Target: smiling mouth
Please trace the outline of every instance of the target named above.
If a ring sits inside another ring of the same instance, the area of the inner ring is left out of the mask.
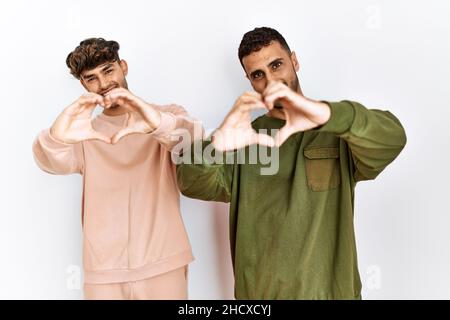
[[[115,86],[102,93],[101,94],[104,98],[108,93],[114,89],[118,88],[118,86]]]

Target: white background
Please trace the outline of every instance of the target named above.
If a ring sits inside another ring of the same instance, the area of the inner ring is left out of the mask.
[[[316,1],[180,1],[33,1],[1,0],[0,5],[0,56],[1,148],[0,169],[0,299],[82,299],[82,290],[77,289],[81,260],[81,176],[53,176],[40,171],[33,161],[31,146],[36,134],[42,129],[50,126],[61,110],[84,92],[80,84],[70,76],[65,64],[66,55],[83,39],[95,36],[118,41],[121,45],[120,55],[130,63],[128,81],[131,92],[151,102],[182,104],[209,129],[218,126],[237,97],[250,88],[237,59],[237,49],[243,33],[258,26],[270,26],[279,30],[297,54],[301,65],[299,76],[304,94],[313,99],[336,100],[353,99],[370,108],[388,109],[400,119],[407,132],[408,143],[401,155],[375,181],[360,183],[356,191],[355,220],[360,269],[364,299],[450,299],[450,220],[449,189],[450,49],[450,5],[445,1]],[[233,297],[233,281],[228,241],[228,206],[182,198],[182,211],[196,259],[190,266],[190,299],[220,299]]]

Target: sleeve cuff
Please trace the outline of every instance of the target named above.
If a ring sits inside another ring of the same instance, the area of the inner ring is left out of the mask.
[[[338,134],[342,134],[349,131],[354,121],[355,113],[354,107],[350,102],[346,101],[339,102],[335,102],[321,101],[327,104],[330,108],[331,114],[329,119],[327,123],[314,130],[328,132]]]
[[[161,119],[159,126],[153,131],[149,133],[150,135],[159,136],[163,136],[167,134],[172,132],[175,129],[176,125],[176,119],[174,115],[168,112],[164,112],[160,111]]]
[[[51,148],[65,148],[73,146],[73,144],[68,144],[60,141],[53,137],[50,132],[50,130],[49,128],[42,131],[41,138],[45,145]]]

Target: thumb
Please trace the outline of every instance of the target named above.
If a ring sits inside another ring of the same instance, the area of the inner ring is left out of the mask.
[[[123,129],[122,129],[115,134],[111,139],[112,144],[116,144],[119,140],[128,135],[135,133],[133,130],[127,127]]]
[[[266,134],[259,133],[255,135],[255,142],[261,145],[262,145],[270,147],[274,147],[276,145],[275,142],[274,138]]]
[[[88,139],[86,140],[99,140],[109,144],[111,144],[111,139],[108,137],[98,132],[94,131],[90,134],[90,135]]]
[[[276,146],[278,147],[282,145],[294,132],[288,128],[285,127],[281,129],[280,130],[276,135],[274,139],[275,143]]]

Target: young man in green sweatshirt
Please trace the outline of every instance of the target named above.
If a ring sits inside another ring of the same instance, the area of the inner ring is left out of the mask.
[[[177,165],[178,184],[183,194],[193,198],[230,203],[230,240],[235,279],[235,298],[240,299],[361,299],[361,283],[358,269],[353,220],[355,186],[359,181],[375,179],[398,155],[406,144],[406,135],[398,119],[388,111],[369,109],[358,103],[350,101],[333,102],[313,101],[303,95],[296,72],[300,68],[295,53],[291,51],[284,38],[276,30],[264,27],[245,33],[239,48],[239,58],[254,91],[242,95],[213,136],[212,142],[202,141],[202,153],[192,147],[190,164],[185,162]],[[261,169],[267,168],[267,164],[258,160],[256,164],[238,162],[221,164],[206,160],[203,152],[207,148],[216,151],[245,150],[244,155],[250,156],[251,147],[256,144],[273,147],[271,151],[279,153],[279,165],[275,174],[263,174]],[[268,110],[266,114],[251,122],[250,111],[261,108]],[[262,134],[260,129],[279,129],[275,135]]]

